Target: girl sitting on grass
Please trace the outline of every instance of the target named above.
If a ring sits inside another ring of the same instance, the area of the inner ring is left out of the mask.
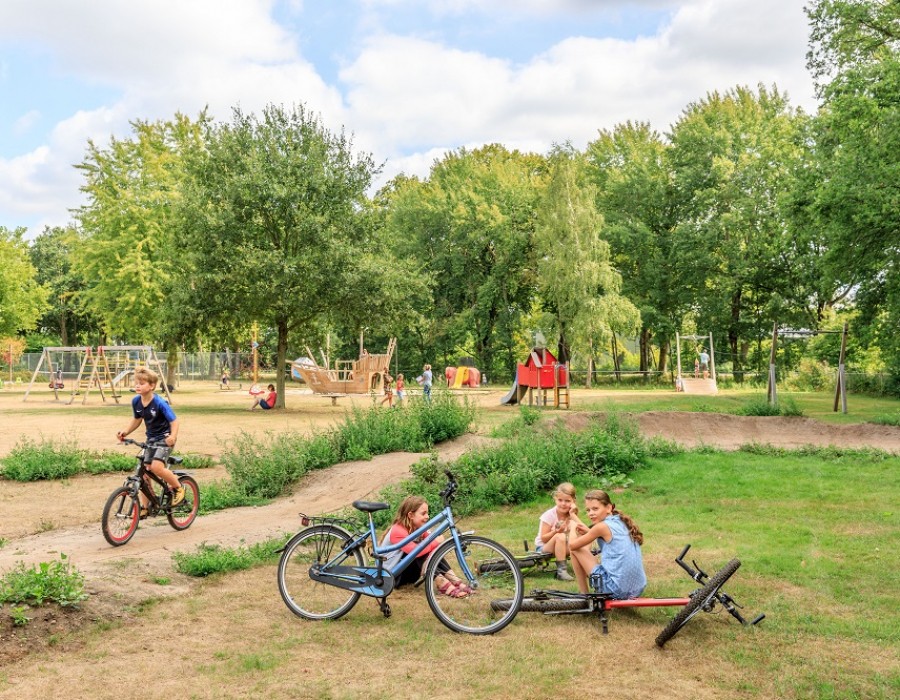
[[[542,514],[539,521],[539,530],[535,540],[536,549],[540,552],[550,552],[555,556],[556,568],[555,576],[556,580],[570,581],[574,580],[568,572],[566,563],[569,553],[569,539],[575,535],[574,527],[582,521],[577,517],[576,492],[573,484],[566,482],[559,485],[553,494],[555,501],[555,506]]]
[[[591,527],[579,523],[574,527],[578,536],[568,542],[579,589],[583,594],[588,592],[588,573],[597,592],[611,593],[615,599],[627,599],[639,597],[646,586],[647,581],[643,566],[640,546],[643,542],[643,535],[631,518],[617,510],[606,492],[599,490],[591,490],[585,496],[585,504]],[[602,563],[598,563],[589,548],[595,540],[600,549]]]
[[[429,506],[424,498],[417,496],[409,496],[402,501],[393,524],[383,538],[381,545],[396,544],[429,521]],[[464,598],[472,593],[471,588],[442,561],[439,565],[439,572],[435,579],[435,583],[439,592],[445,595],[456,598]],[[395,586],[418,582],[424,574],[424,566],[428,556],[443,542],[443,536],[439,536],[424,549],[395,580]],[[396,552],[389,554],[384,565],[389,570],[396,566],[402,556],[413,551],[420,542],[428,537],[430,532],[426,531],[416,540],[406,545]]]

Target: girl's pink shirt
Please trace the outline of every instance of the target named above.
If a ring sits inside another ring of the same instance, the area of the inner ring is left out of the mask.
[[[410,534],[408,530],[399,523],[394,523],[389,532],[389,540],[391,544],[397,544]],[[440,542],[436,540],[424,548],[417,558],[426,556],[439,546]],[[417,545],[414,541],[401,548],[404,553],[409,553],[415,549]],[[426,530],[425,537],[429,534]]]

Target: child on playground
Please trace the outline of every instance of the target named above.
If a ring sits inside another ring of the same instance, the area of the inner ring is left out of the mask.
[[[426,401],[431,401],[431,392],[433,381],[433,376],[432,369],[430,364],[425,364],[423,368],[423,372],[416,380],[423,388],[423,396]]]
[[[277,396],[274,384],[268,384],[267,389],[269,392],[264,400],[259,397],[256,397],[252,406],[247,410],[254,410],[257,406],[263,410],[269,410],[275,407]]]
[[[388,402],[388,407],[393,407],[393,378],[389,373],[385,372],[383,379],[383,383],[384,397],[381,402],[381,406]]]
[[[396,544],[400,542],[410,534],[427,523],[429,519],[429,506],[424,498],[417,496],[409,496],[402,501],[393,523],[382,540],[381,545]],[[435,579],[438,591],[445,595],[456,598],[463,598],[473,593],[471,589],[443,560],[439,566],[439,572]],[[418,582],[424,574],[424,567],[429,555],[443,542],[443,536],[439,536],[425,548],[395,580],[396,586]],[[396,552],[389,554],[385,562],[385,567],[390,570],[397,564],[404,554],[412,552],[418,544],[430,534],[428,530],[416,540],[406,545]]]
[[[229,383],[230,377],[230,371],[227,366],[223,366],[222,371],[220,384],[220,388],[224,390],[230,389]]]
[[[536,549],[540,552],[551,552],[554,556],[556,564],[556,579],[566,581],[576,580],[568,573],[566,561],[569,554],[569,540],[575,536],[575,526],[582,523],[577,516],[576,493],[575,487],[570,483],[566,482],[559,485],[554,492],[555,506],[542,514],[539,520],[539,530],[535,540]]]
[[[177,440],[179,423],[173,410],[163,399],[154,393],[158,380],[157,374],[146,367],[138,367],[134,373],[134,388],[136,395],[132,401],[133,419],[126,429],[117,433],[117,438],[121,442],[143,422],[146,430],[146,443],[158,445],[146,456],[150,459],[150,471],[165,482],[172,492],[171,506],[179,505],[185,499],[185,490],[180,484],[176,475],[166,467],[167,460]],[[147,500],[143,492],[138,492],[141,503],[141,518],[147,515]]]
[[[395,386],[397,401],[398,406],[402,404],[406,397],[405,386],[405,379],[403,373],[398,373]]]
[[[643,566],[640,546],[643,542],[643,535],[632,519],[617,509],[605,491],[593,490],[585,494],[585,504],[591,527],[578,523],[575,528],[577,535],[569,544],[579,589],[583,594],[588,592],[588,573],[597,592],[608,592],[616,599],[626,599],[639,597],[646,586],[647,581]],[[589,549],[595,540],[600,549],[601,560],[599,564]]]

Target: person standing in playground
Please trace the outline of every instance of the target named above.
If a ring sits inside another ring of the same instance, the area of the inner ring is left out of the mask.
[[[230,379],[230,372],[228,366],[223,366],[221,376],[220,389],[225,390],[230,389],[229,383]]]
[[[401,407],[405,399],[406,392],[405,391],[405,379],[403,373],[398,373],[396,380],[396,384],[395,389],[396,389],[397,405]]]
[[[701,346],[699,354],[699,361],[700,369],[703,375],[704,380],[705,379],[709,378],[709,367],[710,357],[708,353]]]
[[[417,382],[423,387],[423,395],[425,400],[429,402],[431,401],[431,392],[433,380],[433,376],[431,366],[430,364],[425,364],[423,368],[423,373],[417,378]]]
[[[154,393],[158,380],[157,374],[146,367],[138,367],[134,373],[134,388],[136,395],[132,401],[133,419],[126,429],[117,433],[117,438],[121,442],[143,422],[146,430],[146,442],[154,446],[147,456],[150,460],[150,471],[165,482],[172,493],[171,506],[179,505],[185,499],[185,490],[180,484],[176,475],[166,467],[168,457],[177,441],[179,423],[175,414],[170,405]],[[145,516],[147,504],[146,496],[140,491],[141,514]]]
[[[393,377],[386,371],[383,377],[383,383],[384,397],[381,402],[382,407],[386,402],[389,407],[393,407]]]

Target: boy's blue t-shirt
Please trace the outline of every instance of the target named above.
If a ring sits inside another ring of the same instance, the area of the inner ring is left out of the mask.
[[[147,442],[161,441],[171,433],[171,421],[176,420],[176,415],[170,406],[155,393],[151,402],[146,407],[142,403],[140,395],[135,396],[132,401],[133,414],[136,419],[142,419],[146,428]]]

